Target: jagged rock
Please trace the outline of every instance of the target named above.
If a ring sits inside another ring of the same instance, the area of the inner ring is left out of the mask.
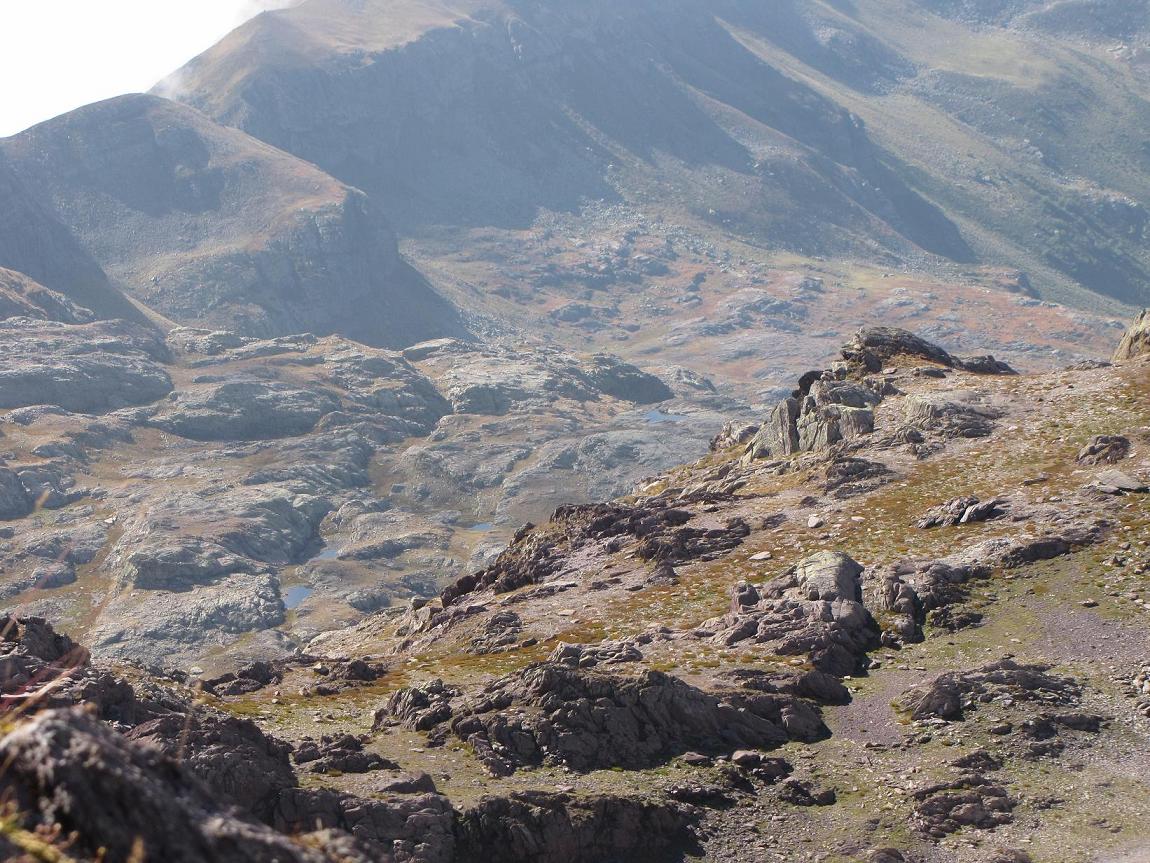
[[[977,395],[968,391],[947,392],[918,394],[907,397],[904,408],[905,421],[911,427],[923,432],[934,432],[948,438],[965,438],[986,437],[992,433],[994,420],[1001,416],[998,409],[982,403]]]
[[[562,562],[564,553],[581,548],[589,542],[616,543],[627,537],[643,540],[637,552],[642,559],[675,563],[724,554],[738,547],[750,533],[749,525],[740,520],[733,520],[724,528],[703,529],[685,526],[694,516],[688,511],[672,507],[665,501],[652,500],[637,505],[615,504],[574,505],[557,508],[549,525],[543,528],[527,525],[517,533],[506,550],[485,570],[459,579],[441,593],[444,605],[449,606],[468,594],[487,589],[502,593],[544,581],[555,573]]]
[[[927,685],[905,694],[901,702],[914,719],[938,718],[948,721],[958,721],[965,718],[965,711],[983,702],[989,702],[999,695],[1007,696],[1017,702],[1031,702],[1047,706],[1061,706],[1077,704],[1081,695],[1081,686],[1071,678],[1056,677],[1049,674],[1050,667],[1043,665],[1025,665],[1006,659],[969,672],[955,672],[942,675]]]
[[[755,425],[728,421],[723,427],[719,434],[712,439],[710,446],[711,452],[718,452],[739,446],[744,446],[754,438],[759,431],[759,427]]]
[[[697,843],[691,829],[700,817],[693,808],[680,804],[609,795],[578,796],[532,791],[501,798],[489,797],[462,814],[458,829],[458,856],[460,860],[489,860],[493,863],[533,863],[546,860],[567,863],[599,863],[610,858],[645,863],[668,863],[681,859],[684,853],[697,853]]]
[[[376,753],[364,748],[364,739],[348,734],[324,735],[318,742],[307,737],[298,745],[293,757],[297,764],[306,765],[310,773],[345,773],[360,774],[382,770],[399,770],[398,765]]]
[[[35,500],[29,497],[22,482],[17,474],[7,467],[0,466],[0,521],[16,520],[27,516],[32,510]]]
[[[841,676],[854,673],[863,661],[866,652],[878,644],[879,628],[861,601],[860,565],[844,553],[822,552],[802,561],[778,579],[760,587],[742,582],[734,589],[730,612],[723,617],[704,623],[700,630],[718,643],[731,646],[749,641],[771,645],[771,651],[782,656],[807,656],[816,669]]]
[[[956,368],[979,374],[1015,374],[1014,369],[990,356],[975,357],[964,359],[954,357],[943,349],[905,330],[892,327],[863,327],[842,350],[843,358],[870,372],[879,372],[896,357],[901,356],[925,359],[949,368]]]
[[[824,732],[816,713],[797,699],[781,696],[705,692],[661,672],[645,671],[636,678],[543,662],[493,682],[474,696],[463,698],[439,682],[395,693],[377,714],[377,726],[396,719],[418,730],[435,729],[439,739],[449,733],[470,745],[494,775],[508,775],[519,767],[546,763],[561,764],[579,772],[607,768],[644,769],[667,761],[687,751],[728,752],[742,748],[769,749],[790,739],[784,723],[792,722],[800,736]]]
[[[846,457],[837,457],[826,467],[826,490],[833,493],[835,499],[844,499],[874,490],[892,479],[892,472],[886,465],[860,458]]]
[[[1092,438],[1090,442],[1080,450],[1076,459],[1079,463],[1089,465],[1114,464],[1124,459],[1130,454],[1131,444],[1127,437],[1115,435],[1100,435]]]
[[[1143,310],[1124,334],[1112,358],[1113,362],[1121,362],[1133,359],[1144,355],[1150,351],[1150,310]]]
[[[208,710],[199,710],[188,707],[184,713],[172,712],[137,725],[126,733],[128,739],[148,745],[173,757],[178,758],[221,799],[233,804],[263,820],[270,819],[276,801],[283,790],[297,785],[289,760],[290,746],[264,734],[253,722]]]
[[[484,624],[482,632],[472,639],[469,651],[477,655],[483,655],[495,652],[509,647],[517,643],[523,628],[522,621],[516,613],[508,611],[503,611],[491,616]]]
[[[760,429],[749,445],[748,454],[751,459],[779,458],[791,455],[799,451],[800,446],[797,425],[800,412],[800,400],[793,397],[781,401],[773,410],[767,421]]]
[[[108,859],[131,860],[137,846],[144,848],[150,859],[208,863],[316,863],[331,860],[322,851],[302,845],[221,805],[187,769],[153,747],[133,744],[81,710],[43,712],[20,724],[0,741],[0,756],[6,765],[0,787],[19,807],[20,817],[27,827],[60,825],[66,834],[75,833],[75,848],[94,856],[100,848]]]
[[[620,641],[605,641],[594,645],[560,644],[548,658],[548,662],[566,665],[575,668],[593,668],[599,665],[614,665],[642,661],[643,655],[633,643]]]
[[[838,677],[821,671],[809,671],[782,673],[767,672],[750,669],[736,669],[723,676],[736,682],[744,688],[757,691],[792,695],[831,705],[845,705],[851,702],[850,692]]]
[[[215,678],[202,681],[202,686],[205,691],[220,697],[237,696],[252,693],[274,683],[279,684],[283,678],[283,672],[270,663],[261,661],[240,669],[234,673],[228,673]]]
[[[1003,502],[997,499],[982,502],[976,497],[964,497],[953,499],[929,510],[918,520],[917,525],[920,529],[928,529],[943,526],[953,526],[986,521],[1004,515],[1000,507]]]
[[[457,860],[455,832],[456,815],[448,799],[438,794],[406,794],[389,796],[384,799],[362,798],[325,788],[304,789],[296,788],[285,792],[278,801],[273,824],[280,831],[292,835],[320,829],[333,829],[347,832],[370,850],[367,860],[377,863],[453,863]]]
[[[990,829],[1013,822],[1012,812],[1017,804],[1003,787],[981,776],[965,776],[953,781],[935,784],[913,791],[913,798],[918,801],[915,811],[915,826],[922,832],[938,839],[966,827]]]

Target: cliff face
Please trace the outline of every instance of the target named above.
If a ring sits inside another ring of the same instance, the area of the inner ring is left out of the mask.
[[[233,130],[221,128],[193,110],[155,97],[129,96],[87,107],[34,128],[2,144],[16,178],[87,250],[125,292],[173,322],[272,336],[296,332],[341,333],[369,344],[395,346],[461,331],[453,312],[399,256],[394,233],[363,193],[339,183],[313,167]]]

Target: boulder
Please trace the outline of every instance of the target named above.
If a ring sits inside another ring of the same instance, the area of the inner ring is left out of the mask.
[[[1131,449],[1131,443],[1128,438],[1118,435],[1100,435],[1092,438],[1079,452],[1076,460],[1082,464],[1091,465],[1114,464],[1128,457]]]

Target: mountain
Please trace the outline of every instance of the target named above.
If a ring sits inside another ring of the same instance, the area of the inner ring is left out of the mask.
[[[338,332],[369,344],[396,346],[465,332],[455,312],[399,255],[389,224],[363,193],[337,182],[314,167],[234,130],[221,127],[191,109],[152,96],[127,96],[79,109],[0,143],[7,164],[22,189],[108,274],[112,283],[138,303],[172,323],[227,329],[261,336]]]
[[[311,0],[258,16],[161,85],[158,90],[313,163],[376,198],[405,234],[419,237],[448,228],[470,248],[468,229],[525,229],[549,212],[575,213],[589,202],[620,204],[777,251],[931,269],[954,263],[1010,267],[1027,272],[1039,295],[1091,308],[1146,301],[1150,270],[1147,246],[1150,157],[1140,132],[1149,121],[1145,1],[965,2],[958,0],[859,0],[852,2],[701,0],[601,2]]]

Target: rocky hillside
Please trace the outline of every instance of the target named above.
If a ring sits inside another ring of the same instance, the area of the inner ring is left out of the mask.
[[[1147,458],[1146,320],[1137,321],[1112,364],[1097,360],[1047,374],[1021,375],[991,356],[960,357],[898,328],[862,329],[827,369],[809,374],[758,424],[728,423],[703,460],[668,471],[612,503],[560,507],[546,524],[524,527],[491,563],[460,578],[431,603],[421,598],[322,634],[292,654],[227,671],[150,673],[96,659],[35,617],[10,617],[3,626],[4,791],[15,804],[0,830],[11,857],[90,860],[100,847],[123,859],[428,861],[791,860],[946,863],[1136,863],[1146,847],[1150,649],[1145,602]],[[398,356],[360,350],[305,386],[307,345],[234,340],[183,330],[163,349],[120,331],[121,351],[141,376],[148,363],[170,370],[177,395],[158,410],[115,415],[190,441],[269,436],[230,413],[217,372],[240,365],[244,351],[283,357],[294,389],[272,427],[284,431],[323,396],[343,401],[347,419],[327,418],[330,430],[427,423],[480,398],[433,367],[454,349],[441,343]],[[142,510],[155,523],[122,570],[134,595],[156,591],[162,578],[230,580],[236,597],[270,578],[254,557],[291,521],[320,511],[320,473],[297,470],[289,480],[269,470],[223,493],[236,498],[213,510],[254,514],[219,526],[211,548],[178,538],[193,510]],[[603,359],[566,366],[567,387],[625,387],[630,399],[656,395],[657,384]],[[366,394],[355,370],[390,362],[392,420],[354,418]],[[338,524],[377,517],[361,501],[336,509]],[[113,527],[125,552],[144,515]],[[204,380],[185,391],[182,368],[199,358]]]
[[[304,335],[263,340],[222,331],[176,328],[163,335],[145,324],[105,319],[16,274],[0,269],[0,329],[7,349],[0,361],[0,521],[0,593],[6,606],[43,615],[83,636],[97,654],[170,667],[234,667],[249,659],[283,657],[324,629],[351,624],[395,601],[434,594],[446,582],[483,563],[528,519],[539,519],[559,503],[621,493],[640,477],[697,456],[731,404],[707,380],[668,375],[669,383],[607,354],[579,355],[532,343],[514,351],[449,338],[421,343],[401,352],[370,348],[343,338]]]

